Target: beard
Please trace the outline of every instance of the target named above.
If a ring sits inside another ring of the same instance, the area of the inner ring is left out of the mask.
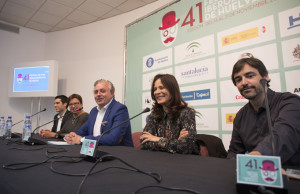
[[[262,87],[250,86],[246,85],[241,89],[239,90],[240,94],[245,98],[249,100],[254,100],[259,97],[263,94],[263,90]],[[245,91],[249,89],[250,89],[249,91]]]

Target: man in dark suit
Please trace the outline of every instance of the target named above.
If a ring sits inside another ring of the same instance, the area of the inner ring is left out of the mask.
[[[94,107],[90,112],[88,120],[83,125],[80,129],[65,136],[65,140],[69,143],[74,144],[79,144],[83,142],[85,138],[90,139],[97,140],[102,133],[128,119],[129,119],[129,116],[127,108],[125,105],[118,102],[114,99],[114,94],[115,90],[113,85],[110,81],[101,79],[94,82],[94,98],[98,106]],[[133,143],[132,139],[130,122],[128,122],[123,124],[104,135],[99,142],[99,145],[117,145],[128,146],[133,147]]]
[[[51,130],[51,131],[48,129],[43,129],[40,131],[40,135],[44,138],[53,138],[60,130],[71,115],[69,111],[67,110],[68,104],[68,97],[67,97],[64,95],[60,95],[55,97],[54,106],[56,110],[56,112],[58,112],[54,117],[53,126]]]

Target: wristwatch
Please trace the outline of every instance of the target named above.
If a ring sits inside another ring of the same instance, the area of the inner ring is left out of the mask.
[[[162,144],[164,139],[165,138],[161,137],[158,142],[160,144]]]
[[[56,139],[60,138],[59,137],[59,133],[56,133],[55,136]]]

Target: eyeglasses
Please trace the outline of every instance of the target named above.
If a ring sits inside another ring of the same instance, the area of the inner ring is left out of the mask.
[[[75,106],[81,104],[78,102],[74,102],[76,103],[70,103],[69,106],[73,106],[74,105]]]

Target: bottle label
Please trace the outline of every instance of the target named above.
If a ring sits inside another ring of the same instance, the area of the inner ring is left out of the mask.
[[[23,141],[28,141],[29,137],[31,137],[31,131],[30,130],[26,130],[24,136]]]
[[[24,124],[23,131],[23,141],[28,141],[29,137],[31,137],[31,125],[29,124]]]
[[[10,122],[9,121],[6,125],[8,129],[11,129],[12,127],[12,123]]]
[[[3,136],[5,136],[6,132],[6,128],[5,125],[3,125],[2,130],[0,135]]]
[[[0,122],[0,137],[4,136],[3,135],[3,133],[5,126],[2,120]]]

